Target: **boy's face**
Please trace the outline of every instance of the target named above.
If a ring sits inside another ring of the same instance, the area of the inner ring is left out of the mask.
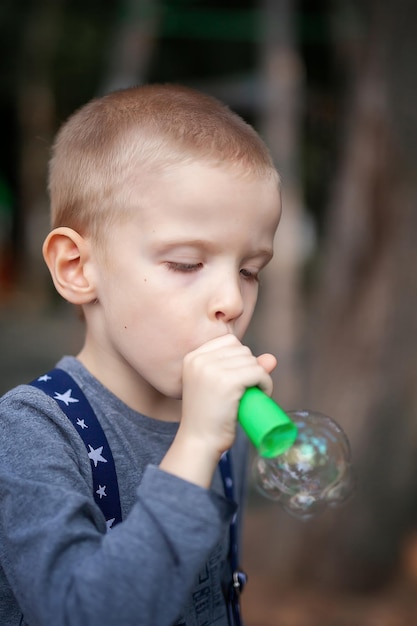
[[[149,182],[145,191],[138,185],[132,184],[128,217],[115,226],[106,238],[104,264],[98,256],[95,265],[98,299],[91,316],[87,317],[88,324],[86,349],[95,351],[95,375],[108,383],[108,376],[98,370],[104,367],[120,380],[130,381],[143,391],[180,399],[182,388],[182,365],[184,356],[206,342],[229,332],[242,339],[253,314],[258,292],[258,275],[271,258],[274,236],[280,217],[280,199],[276,181],[241,176],[227,169],[197,162],[189,165],[181,165]]]

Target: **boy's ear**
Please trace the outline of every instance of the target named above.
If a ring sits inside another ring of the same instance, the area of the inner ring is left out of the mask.
[[[92,302],[97,298],[94,274],[92,270],[91,247],[90,242],[72,229],[67,227],[60,227],[51,231],[44,242],[42,250],[44,258],[52,277],[56,289],[63,298],[72,303],[80,305]]]

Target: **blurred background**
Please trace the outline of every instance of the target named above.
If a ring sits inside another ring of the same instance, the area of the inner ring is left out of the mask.
[[[357,476],[356,494],[347,504],[307,523],[296,520],[251,490],[244,539],[244,565],[251,581],[242,597],[247,626],[399,626],[417,624],[417,157],[417,3],[413,0],[42,0],[1,0],[0,13],[0,393],[50,368],[62,353],[75,353],[81,345],[82,325],[75,314],[54,293],[39,251],[48,227],[46,172],[51,140],[62,121],[79,105],[114,88],[147,82],[177,82],[196,87],[220,98],[256,127],[269,146],[283,180],[284,214],[276,240],[276,257],[263,278],[257,315],[247,340],[257,352],[268,350],[278,356],[274,396],[284,408],[311,408],[331,416],[347,431]]]

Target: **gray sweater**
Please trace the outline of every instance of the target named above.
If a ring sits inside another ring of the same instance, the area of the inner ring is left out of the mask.
[[[176,624],[226,626],[228,622],[222,588],[230,575],[227,558],[229,522],[237,506],[225,499],[219,473],[215,475],[211,490],[205,490],[160,470],[157,466],[174,438],[178,425],[149,418],[130,409],[89,374],[74,357],[64,357],[57,365],[72,375],[89,400],[104,430],[113,453],[119,485],[123,522],[108,532],[103,514],[94,501],[90,461],[81,438],[55,401],[38,389],[23,384],[0,398],[0,626],[63,626],[170,626]],[[242,501],[247,449],[245,438],[240,431],[233,452],[237,505]]]

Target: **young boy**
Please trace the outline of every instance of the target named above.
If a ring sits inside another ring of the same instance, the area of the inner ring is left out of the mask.
[[[114,92],[83,107],[70,118],[58,134],[51,159],[49,184],[53,229],[44,242],[43,253],[56,288],[63,298],[81,308],[85,319],[85,342],[77,357],[64,356],[57,366],[71,375],[86,396],[105,433],[115,461],[123,522],[111,528],[113,519],[106,520],[93,497],[92,470],[108,462],[102,448],[86,447],[63,410],[77,399],[73,388],[52,397],[32,385],[22,385],[3,396],[0,406],[0,623],[4,626],[27,624],[31,626],[151,626],[228,624],[225,591],[230,584],[229,529],[237,507],[225,495],[218,467],[223,453],[233,447],[234,498],[241,511],[247,438],[236,428],[238,403],[246,388],[257,385],[270,395],[272,388],[270,373],[277,363],[271,354],[256,357],[241,342],[253,314],[258,292],[258,275],[272,257],[273,241],[280,216],[279,178],[267,149],[255,131],[229,109],[211,97],[179,86],[151,85]],[[88,428],[83,414],[76,419],[80,431]],[[106,500],[106,485],[99,485],[97,493]]]

